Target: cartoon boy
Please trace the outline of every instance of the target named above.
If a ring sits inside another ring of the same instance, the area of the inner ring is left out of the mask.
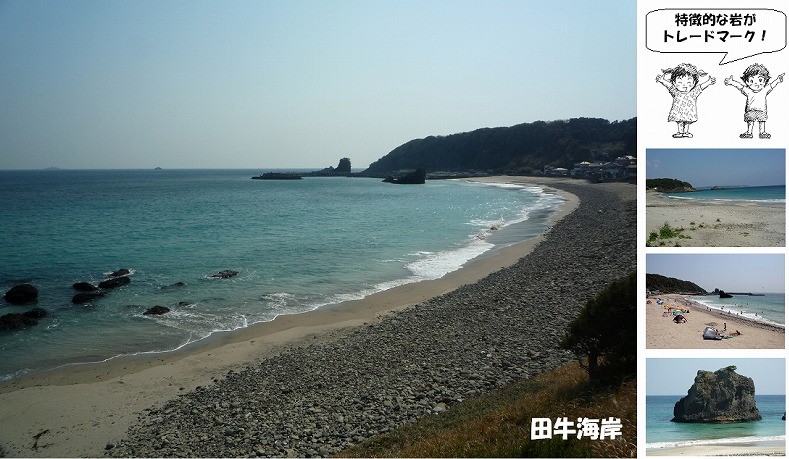
[[[747,131],[739,136],[741,138],[752,138],[754,122],[759,122],[759,137],[762,139],[768,139],[772,136],[765,131],[765,125],[767,118],[766,96],[773,90],[778,83],[783,82],[784,73],[780,74],[771,84],[769,72],[763,65],[754,63],[747,67],[741,78],[745,84],[736,81],[732,75],[724,80],[725,85],[733,86],[740,90],[741,93],[746,96],[746,100],[744,120],[747,124]],[[766,86],[768,90],[764,90]]]
[[[707,75],[703,70],[698,69],[691,64],[683,63],[673,68],[664,70],[656,77],[656,81],[666,87],[673,99],[671,110],[668,117],[668,122],[677,122],[677,132],[671,136],[677,138],[692,138],[693,136],[688,130],[690,124],[697,121],[697,99],[703,90],[716,82],[715,78]],[[709,76],[703,83],[699,84],[699,80],[704,76]]]

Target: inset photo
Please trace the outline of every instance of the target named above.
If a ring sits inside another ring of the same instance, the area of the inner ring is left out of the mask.
[[[786,410],[785,359],[713,359],[653,358],[646,360],[646,455],[652,456],[785,456]]]
[[[652,349],[781,349],[785,347],[785,263],[783,254],[646,254],[646,347]]]
[[[647,247],[784,247],[786,243],[786,198],[785,149],[647,149],[646,207]]]

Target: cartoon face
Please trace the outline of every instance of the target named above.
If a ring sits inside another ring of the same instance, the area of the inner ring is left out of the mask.
[[[752,91],[757,92],[761,91],[765,85],[765,78],[760,75],[754,75],[749,77],[745,82],[746,84]]]
[[[687,92],[691,90],[695,86],[695,82],[692,76],[688,75],[683,75],[685,76],[680,76],[676,78],[673,82],[674,86],[681,92]]]

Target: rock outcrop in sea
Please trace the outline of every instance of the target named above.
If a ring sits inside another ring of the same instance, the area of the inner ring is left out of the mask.
[[[30,284],[20,284],[13,287],[5,293],[4,298],[9,304],[22,305],[36,301],[38,297],[38,289],[34,286]]]
[[[755,400],[755,387],[752,379],[735,372],[737,366],[728,366],[714,372],[699,370],[692,386],[688,391],[688,395],[682,398],[675,404],[673,422],[702,423],[729,423],[753,421],[762,419]]]

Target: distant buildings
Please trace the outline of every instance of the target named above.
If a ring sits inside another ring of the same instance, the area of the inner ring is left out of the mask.
[[[618,157],[613,161],[608,161],[604,162],[595,160],[575,163],[572,170],[560,167],[546,166],[543,169],[543,175],[557,177],[568,176],[598,180],[611,180],[635,178],[637,174],[637,159],[629,155]]]

